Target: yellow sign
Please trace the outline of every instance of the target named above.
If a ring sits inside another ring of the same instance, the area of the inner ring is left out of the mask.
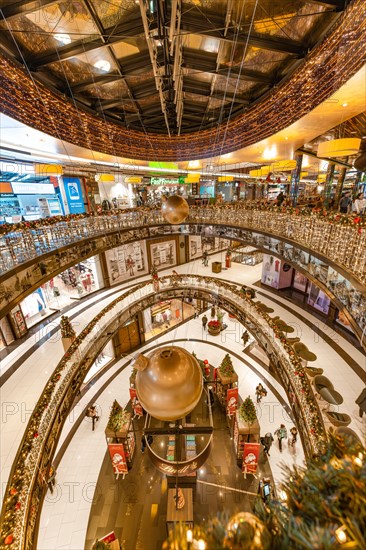
[[[200,175],[199,173],[197,174],[188,174],[188,175],[185,179],[185,183],[198,183],[200,180]]]
[[[361,143],[361,139],[357,138],[343,138],[327,141],[321,142],[318,147],[317,154],[318,157],[337,157],[350,156],[358,153]]]
[[[97,176],[97,181],[101,183],[105,183],[114,182],[115,180],[115,176],[112,174],[100,174],[98,175]]]
[[[296,161],[294,160],[281,160],[283,161],[278,161],[274,163],[270,166],[270,171],[276,172],[281,171],[288,171],[292,170],[296,168]]]
[[[270,171],[269,166],[262,166],[260,169],[256,170],[251,170],[248,174],[252,177],[261,177],[266,176],[268,175]]]
[[[126,176],[125,179],[125,183],[130,184],[138,184],[142,183],[142,177],[140,176]]]
[[[234,180],[234,177],[232,176],[219,176],[218,178],[218,182],[229,182]]]
[[[52,164],[34,164],[35,173],[38,175],[45,176],[61,176],[63,173],[63,169],[62,165]]]

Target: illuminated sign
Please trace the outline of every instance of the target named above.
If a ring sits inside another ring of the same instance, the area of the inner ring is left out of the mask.
[[[173,184],[178,185],[183,185],[185,182],[185,177],[181,176],[180,175],[178,179],[174,178],[151,177],[151,182],[150,180],[151,185],[169,185]]]

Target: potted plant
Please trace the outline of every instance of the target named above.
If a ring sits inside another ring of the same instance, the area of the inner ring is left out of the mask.
[[[64,349],[65,353],[66,352],[76,338],[76,333],[73,327],[68,316],[63,316],[61,317],[60,326],[62,342]]]
[[[92,548],[92,550],[111,550],[111,545],[101,540],[99,540],[97,539],[93,545]]]
[[[208,322],[208,330],[209,334],[214,335],[219,335],[221,330],[221,325],[220,321],[216,320],[212,320]]]

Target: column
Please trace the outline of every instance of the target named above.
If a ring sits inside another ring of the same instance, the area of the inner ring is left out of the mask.
[[[290,192],[290,198],[293,206],[295,206],[297,202],[300,177],[302,166],[303,154],[298,152],[295,156],[296,165],[295,169],[291,172],[291,180],[289,194]]]
[[[330,197],[332,188],[333,181],[335,168],[335,164],[332,162],[333,163],[328,163],[328,166],[326,176],[324,191],[324,207],[328,207],[330,201]]]
[[[340,200],[342,195],[343,187],[343,186],[345,179],[347,168],[344,166],[342,166],[339,172],[339,174],[335,193],[334,210],[338,210]],[[348,157],[347,156],[347,160],[346,163],[348,161]]]

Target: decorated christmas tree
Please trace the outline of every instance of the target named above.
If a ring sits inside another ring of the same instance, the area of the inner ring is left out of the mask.
[[[68,316],[62,316],[61,319],[60,324],[61,334],[62,338],[68,338],[73,339],[76,335],[76,333],[72,326],[72,325]]]
[[[226,377],[229,377],[236,373],[235,372],[230,355],[226,354],[219,368],[220,374],[221,374]]]
[[[249,425],[255,422],[255,421],[257,417],[256,411],[254,403],[250,397],[248,396],[243,402],[239,409],[239,414],[243,421],[249,424]]]
[[[121,406],[116,400],[114,400],[111,411],[108,423],[106,428],[114,432],[121,431],[128,418],[128,414]]]

